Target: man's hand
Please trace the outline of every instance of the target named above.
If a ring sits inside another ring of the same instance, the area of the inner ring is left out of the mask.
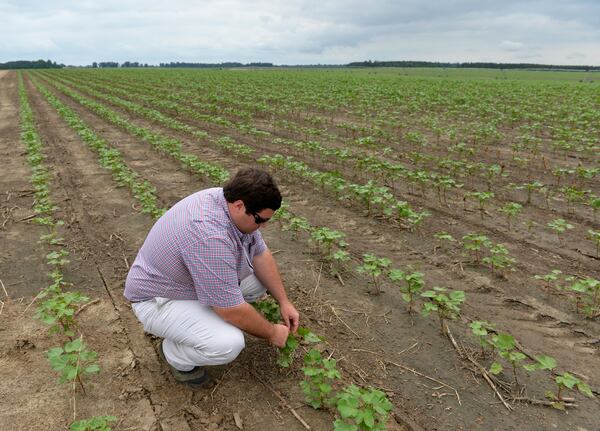
[[[273,327],[274,327],[272,335],[267,340],[276,347],[283,348],[285,345],[290,332],[287,326],[280,324],[274,324]]]
[[[285,325],[291,332],[296,333],[299,325],[299,313],[291,302],[288,301],[280,304],[280,313],[282,318]]]

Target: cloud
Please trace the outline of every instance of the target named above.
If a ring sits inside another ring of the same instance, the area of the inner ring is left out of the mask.
[[[527,56],[557,64],[575,62],[600,65],[600,2],[588,0],[573,0],[567,3],[538,0],[507,0],[501,3],[489,0],[452,0],[432,2],[417,0],[383,0],[367,2],[363,0],[256,0],[251,2],[239,0],[153,0],[57,1],[5,0],[0,5],[0,20],[3,24],[3,37],[0,43],[0,62],[22,58],[51,58],[60,62],[78,64],[109,60],[121,61],[130,60],[152,63],[167,61],[217,62],[222,61],[266,61],[289,64],[310,63],[339,63],[367,59],[390,60],[473,61],[518,61]]]

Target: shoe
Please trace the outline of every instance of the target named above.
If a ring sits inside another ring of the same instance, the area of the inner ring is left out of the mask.
[[[168,366],[175,380],[181,383],[184,383],[191,386],[199,386],[204,384],[208,379],[208,374],[203,367],[197,366],[189,371],[180,371],[175,368],[167,361],[163,351],[162,342],[159,345],[158,352],[160,357]]]

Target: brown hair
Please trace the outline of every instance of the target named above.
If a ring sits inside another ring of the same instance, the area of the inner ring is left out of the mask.
[[[263,209],[268,208],[275,211],[280,208],[282,199],[280,192],[272,176],[268,172],[258,169],[249,167],[240,169],[233,178],[228,181],[223,188],[225,199],[230,203],[240,200],[244,202],[247,212],[255,214]]]

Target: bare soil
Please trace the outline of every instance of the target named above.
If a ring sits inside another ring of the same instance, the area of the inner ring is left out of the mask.
[[[63,235],[72,258],[66,274],[75,287],[97,301],[81,311],[77,319],[87,344],[99,353],[102,372],[90,380],[85,392],[58,383],[45,358],[45,351],[57,342],[33,316],[35,305],[29,305],[45,283],[44,250],[36,243],[42,230],[22,219],[30,215],[32,203],[24,148],[19,139],[17,81],[14,72],[0,78],[0,153],[8,169],[0,170],[0,247],[0,278],[8,290],[0,320],[0,395],[6,407],[0,413],[0,428],[19,430],[65,429],[71,420],[109,413],[119,417],[116,429],[181,430],[237,430],[233,414],[240,416],[245,430],[304,430],[289,408],[293,408],[315,430],[332,430],[333,414],[306,407],[298,383],[301,378],[300,357],[289,371],[276,366],[276,351],[262,341],[248,337],[247,347],[234,363],[211,370],[212,382],[207,388],[192,390],[173,381],[156,354],[157,340],[144,334],[122,293],[128,268],[153,221],[137,211],[127,190],[116,187],[108,172],[99,167],[94,155],[26,79],[30,101],[46,151],[48,167],[55,173],[51,193],[65,223]],[[367,250],[405,266],[411,264],[426,274],[427,286],[441,285],[466,291],[468,299],[461,320],[450,325],[455,338],[477,357],[475,342],[468,334],[467,319],[487,319],[515,335],[528,352],[552,354],[563,367],[584,377],[596,392],[600,389],[599,361],[600,325],[575,313],[572,304],[560,294],[548,295],[532,278],[557,266],[567,273],[600,277],[597,261],[578,252],[579,245],[568,241],[562,246],[549,237],[528,237],[526,230],[508,231],[494,214],[481,221],[477,212],[463,210],[462,202],[450,201],[449,208],[434,205],[434,200],[408,194],[405,199],[436,212],[420,233],[409,233],[380,220],[365,217],[361,209],[347,207],[282,173],[276,174],[283,192],[294,211],[309,218],[311,223],[345,231],[354,257]],[[510,412],[501,405],[485,382],[457,354],[434,319],[406,313],[406,305],[389,285],[379,297],[367,294],[366,280],[350,272],[343,275],[344,284],[330,276],[304,238],[293,240],[274,223],[262,230],[269,246],[276,254],[288,292],[302,313],[303,324],[327,339],[325,347],[339,362],[345,381],[386,390],[396,408],[387,429],[426,430],[485,430],[596,429],[600,423],[599,402],[577,396],[578,407],[566,413],[543,407],[516,402]],[[210,184],[185,172],[178,163],[152,150],[149,145],[121,131],[55,91],[83,120],[123,154],[126,163],[155,185],[162,205],[166,206]],[[516,273],[502,279],[481,266],[470,265],[456,248],[435,243],[433,233],[444,229],[457,237],[475,228],[484,230],[497,242],[507,242],[518,263]],[[185,151],[218,162],[233,171],[244,163],[139,118],[130,117],[132,122],[183,139]],[[540,373],[530,377],[520,374],[528,397],[542,399],[545,390],[553,389],[550,376]],[[273,391],[287,400],[285,406]]]

